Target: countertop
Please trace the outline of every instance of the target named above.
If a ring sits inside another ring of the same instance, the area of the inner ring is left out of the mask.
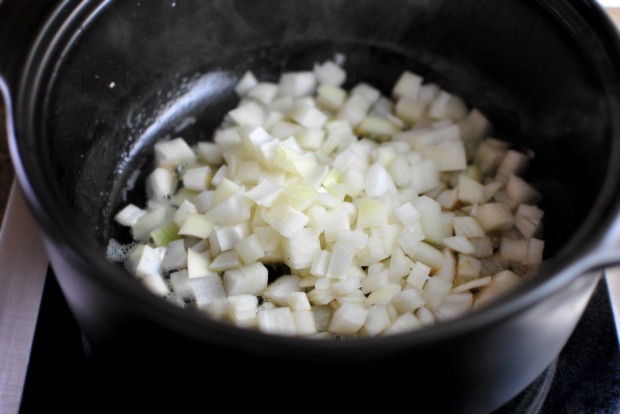
[[[606,8],[606,10],[617,26],[620,26],[620,7],[616,7],[618,8]]]

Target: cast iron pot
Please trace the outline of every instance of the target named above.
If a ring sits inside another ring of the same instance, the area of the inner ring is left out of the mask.
[[[2,90],[7,108],[8,132],[16,173],[44,233],[56,277],[97,361],[116,383],[160,381],[168,374],[179,380],[187,370],[220,380],[221,386],[265,396],[277,386],[294,391],[292,395],[309,402],[353,384],[358,390],[352,399],[373,401],[377,394],[399,396],[436,412],[485,412],[497,408],[529,384],[555,359],[577,323],[597,282],[597,269],[619,261],[620,155],[620,49],[614,27],[593,0],[480,1],[398,0],[366,1],[340,0],[211,0],[44,2],[7,0],[0,8]],[[346,54],[347,87],[361,80],[379,86],[386,94],[404,68],[417,72],[485,112],[495,126],[495,135],[536,153],[527,177],[544,197],[546,258],[539,273],[495,305],[433,328],[391,337],[343,341],[309,340],[270,336],[221,324],[171,305],[151,295],[116,265],[106,260],[105,248],[108,238],[127,239],[112,223],[113,214],[128,201],[143,202],[142,177],[149,171],[152,145],[161,138],[180,134],[191,142],[207,138],[237,100],[232,88],[245,70],[251,69],[262,79],[275,80],[282,70],[301,70],[336,53]],[[136,170],[141,174],[133,189],[127,185]],[[312,378],[313,392],[300,392]]]

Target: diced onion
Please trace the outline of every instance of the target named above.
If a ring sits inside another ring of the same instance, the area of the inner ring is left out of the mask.
[[[347,78],[340,57],[313,65],[312,70],[283,73],[277,82],[258,80],[250,70],[241,77],[235,89],[242,101],[229,111],[209,142],[199,142],[192,148],[182,137],[155,143],[155,167],[146,180],[149,202],[142,208],[130,203],[113,217],[117,223],[130,228],[136,243],[125,259],[125,267],[152,292],[180,306],[196,309],[213,318],[270,334],[318,338],[327,335],[392,335],[450,320],[503,295],[542,262],[544,241],[533,237],[541,233],[543,212],[533,204],[541,195],[519,175],[533,156],[510,149],[507,143],[488,136],[492,126],[480,110],[468,108],[461,99],[407,70],[395,81],[389,97],[369,83],[359,82],[349,92],[341,87]],[[273,263],[284,270],[275,275],[268,274]],[[520,275],[506,269],[519,269]]]

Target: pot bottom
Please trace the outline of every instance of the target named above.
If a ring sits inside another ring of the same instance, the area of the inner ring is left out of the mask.
[[[546,414],[560,412],[617,412],[620,407],[620,354],[605,282],[602,279],[573,335],[560,355],[535,381],[516,397],[495,412],[499,414]],[[114,405],[114,378],[133,368],[129,366],[101,366],[96,359],[88,357],[88,349],[54,278],[50,273],[47,279],[22,401],[21,413],[38,412],[43,401],[46,409],[57,408],[67,412],[78,410],[83,402],[88,402],[89,407],[100,402]],[[169,382],[188,382],[189,378],[177,377],[162,381],[161,396],[149,402],[175,404],[181,396],[167,391]],[[264,374],[256,373],[254,380],[259,381]],[[58,380],[58,372],[62,373],[63,382]],[[134,405],[144,403],[137,400]],[[175,363],[171,360],[165,363]]]

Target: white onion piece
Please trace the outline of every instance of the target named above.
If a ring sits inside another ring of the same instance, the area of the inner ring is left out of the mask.
[[[223,299],[217,299],[210,302],[202,309],[208,316],[217,320],[221,320],[227,318],[230,314],[230,303],[227,297]]]
[[[420,153],[425,157],[433,161],[438,171],[457,171],[465,169],[467,165],[465,150],[462,140],[455,140],[453,141],[446,141],[433,145],[421,148]]]
[[[441,244],[445,235],[442,227],[441,218],[441,205],[430,197],[422,196],[414,201],[414,205],[420,214],[420,219],[426,239],[427,240],[433,243]]]
[[[336,86],[340,85],[345,82],[346,76],[346,72],[336,63],[332,61],[327,61],[322,64],[314,64],[314,73],[319,83],[326,85],[332,85]]]
[[[512,201],[516,204],[526,203],[531,201],[537,197],[537,192],[531,185],[521,178],[513,174],[511,174],[508,179],[508,182],[506,186],[506,192],[508,196]]]
[[[454,217],[452,222],[455,236],[461,236],[471,238],[485,237],[486,234],[477,221],[473,217],[468,216],[464,217]]]
[[[178,164],[178,163],[189,164],[196,160],[196,155],[189,145],[181,138],[176,138],[169,141],[161,141],[155,144],[154,149],[156,165],[160,166]]]
[[[151,199],[160,200],[164,200],[171,197],[175,184],[173,174],[166,168],[158,167],[150,174],[147,180],[147,192]]]
[[[452,284],[454,280],[455,276],[455,265],[456,261],[454,255],[453,250],[449,248],[444,248],[442,252],[443,260],[441,266],[434,273],[434,278],[440,278]]]
[[[401,243],[399,239],[399,243],[402,248],[413,260],[418,261],[434,269],[440,268],[443,263],[443,257],[442,252],[425,242],[418,242],[412,245]]]
[[[210,268],[211,263],[209,257],[208,253],[203,253],[197,252],[192,249],[187,249],[187,267],[188,273],[190,278],[194,278],[206,276],[213,274],[213,272]]]
[[[364,294],[368,294],[376,289],[381,287],[387,284],[389,279],[388,274],[388,270],[384,268],[381,263],[377,263],[368,269],[368,274],[361,282],[361,289]],[[380,269],[375,267],[380,266]]]
[[[480,275],[481,265],[481,261],[474,257],[464,254],[458,254],[458,260],[456,270],[456,276],[462,278],[476,278]]]
[[[397,280],[400,281],[404,276],[408,275],[410,271],[413,264],[411,260],[407,258],[402,249],[397,247],[392,251],[389,263],[388,277],[393,280]]]
[[[473,254],[475,251],[474,247],[471,244],[466,237],[462,236],[455,236],[451,237],[447,237],[443,239],[444,245],[457,252],[467,254]]]
[[[514,218],[508,206],[503,203],[487,203],[479,206],[475,217],[483,229],[487,232],[510,229],[514,222]]]
[[[529,240],[527,256],[525,262],[526,264],[531,265],[536,265],[541,263],[543,258],[544,241],[537,239],[533,238]]]
[[[438,96],[441,89],[435,84],[429,83],[425,83],[420,86],[418,96],[418,101],[425,105],[432,103]]]
[[[256,325],[256,321],[258,306],[258,300],[256,296],[244,294],[244,295],[229,296],[228,299],[231,319],[239,326],[248,327]]]
[[[220,147],[224,151],[241,142],[241,140],[238,129],[235,127],[231,127],[229,128],[224,128],[216,130],[213,137],[214,143]]]
[[[257,321],[258,329],[263,332],[272,334],[288,336],[294,335],[296,332],[296,325],[290,308],[285,307],[266,310],[260,309],[257,314]]]
[[[242,223],[250,218],[250,210],[251,206],[244,194],[243,188],[239,190],[239,191],[215,206],[206,213],[207,217],[216,224],[222,225]]]
[[[215,191],[211,190],[207,190],[200,193],[193,198],[193,203],[198,213],[205,213],[209,210],[214,207],[215,203],[214,201],[215,197]],[[178,220],[181,220],[181,216],[179,216]],[[214,180],[211,181],[214,183]]]
[[[314,314],[311,310],[301,309],[292,312],[292,314],[295,326],[296,334],[301,336],[305,336],[315,334],[317,331],[315,319]]]
[[[431,269],[430,267],[418,261],[414,263],[410,272],[406,279],[407,283],[418,289],[422,289],[429,278],[430,273]]]
[[[246,223],[234,224],[236,225],[218,226],[214,232],[214,236],[211,240],[217,239],[217,244],[220,250],[223,251],[234,249],[238,243],[240,243],[243,239],[249,235],[249,227]]]
[[[144,277],[140,279],[143,285],[150,291],[157,296],[166,297],[170,292],[164,280],[161,275],[157,274],[149,274]]]
[[[300,292],[300,281],[299,277],[290,275],[280,277],[263,291],[263,296],[267,299],[279,306],[289,306],[289,297],[291,293]]]
[[[213,272],[220,272],[240,267],[241,264],[238,256],[235,250],[228,250],[230,251],[221,252],[214,258],[209,267]]]
[[[376,103],[381,96],[380,91],[370,85],[366,83],[358,83],[351,91],[351,95],[359,95],[363,97],[372,105]]]
[[[225,289],[229,296],[241,295],[246,294],[257,295],[267,287],[268,275],[268,271],[262,263],[258,262],[253,263],[236,269],[227,270],[224,274],[223,279]]]
[[[247,237],[235,244],[235,249],[239,257],[244,264],[248,264],[257,261],[265,256],[265,251],[263,248],[259,238],[256,233],[254,233],[247,236]]]
[[[338,294],[332,289],[332,285],[335,281],[334,279],[330,278],[318,278],[315,282],[314,288],[315,286],[316,290],[329,290],[333,292],[335,297]]]
[[[187,270],[182,270],[177,272],[172,272],[170,275],[170,283],[173,289],[175,295],[181,299],[185,297],[194,297],[194,291],[190,283],[190,279]]]
[[[485,203],[487,202],[498,193],[503,186],[504,184],[499,181],[492,181],[492,182],[485,184],[483,188],[482,201],[480,202]]]
[[[484,199],[484,189],[483,185],[475,181],[464,175],[459,176],[458,189],[458,199],[463,202],[469,204],[476,204],[481,203]]]
[[[392,335],[406,332],[417,329],[423,326],[416,316],[412,313],[406,313],[401,315],[400,315],[384,333],[384,334],[388,335]]]
[[[360,305],[352,304],[343,304],[335,311],[329,324],[329,330],[334,333],[339,334],[352,334],[357,332],[363,325],[369,312],[367,309]]]
[[[273,228],[284,237],[289,238],[293,237],[308,223],[309,219],[304,213],[286,204],[281,203],[277,203],[264,214],[265,221]]]
[[[387,284],[372,291],[366,300],[366,305],[386,305],[391,302],[394,296],[402,290],[400,284]]]
[[[429,309],[425,307],[421,307],[415,311],[415,314],[423,326],[431,326],[435,324],[435,319],[434,315]]]
[[[366,333],[370,336],[377,336],[391,325],[391,320],[388,312],[386,306],[377,305],[371,306],[368,310],[368,314],[364,323],[364,329]]]
[[[185,222],[190,215],[197,214],[198,212],[196,205],[187,199],[182,201],[177,210],[173,216],[173,221],[178,225],[176,226],[182,227]]]
[[[422,78],[414,73],[405,70],[397,81],[393,88],[392,93],[396,98],[405,97],[413,101],[417,100],[420,89],[422,82]]]
[[[344,304],[350,304],[365,305],[366,301],[366,297],[358,290],[336,297],[336,302],[341,305]]]
[[[397,102],[395,108],[395,112],[398,117],[409,124],[412,125],[419,121],[422,117],[426,109],[426,105],[421,102],[405,97],[401,97]]]
[[[455,293],[449,294],[435,312],[435,317],[439,320],[443,321],[453,319],[471,310],[473,303],[473,298],[470,293],[464,292],[466,293]]]
[[[367,194],[371,197],[377,198],[389,191],[395,191],[395,186],[389,174],[381,164],[375,163],[371,165],[366,174],[364,187]]]
[[[247,92],[247,96],[256,100],[263,104],[267,105],[271,103],[275,98],[279,91],[278,85],[268,82],[260,82]]]
[[[478,238],[468,238],[468,240],[474,248],[474,253],[470,254],[474,257],[479,258],[485,258],[493,255],[493,246],[490,237],[480,237]]]
[[[528,247],[529,241],[524,239],[520,240],[512,239],[508,237],[503,237],[501,243],[499,252],[502,257],[508,260],[514,261],[520,263],[525,263],[527,258],[528,252]]]
[[[333,313],[333,309],[329,306],[313,306],[312,310],[314,313],[316,328],[319,331],[326,331],[327,329]]]
[[[251,71],[246,71],[240,80],[235,87],[235,91],[238,95],[242,96],[246,94],[253,88],[258,84],[258,81],[254,75]]]
[[[395,307],[399,313],[403,314],[404,313],[413,311],[418,308],[422,306],[426,303],[424,299],[416,288],[412,287],[402,291],[398,293],[393,297],[391,302]]]
[[[196,252],[201,253],[208,252],[209,257],[211,257],[211,252],[207,250],[209,250],[209,243],[208,239],[203,239],[196,242],[196,239],[190,238],[186,238],[188,239],[184,240],[189,248],[190,249]],[[179,239],[182,240],[184,239]]]
[[[207,276],[191,278],[190,277],[189,282],[193,291],[197,306],[201,309],[204,309],[207,305],[216,300],[226,299],[226,292],[223,285],[222,280],[217,274]]]
[[[279,247],[282,240],[281,235],[277,231],[272,228],[268,226],[253,226],[254,233],[258,238],[262,247],[265,251],[265,255],[269,255],[274,253]]]
[[[483,174],[491,175],[496,171],[506,153],[506,144],[496,139],[486,139],[481,142],[474,155],[474,162]]]
[[[498,169],[497,175],[497,179],[505,184],[508,180],[510,175],[520,174],[525,168],[529,160],[527,156],[524,153],[513,150],[508,150],[502,159]]]
[[[250,101],[228,112],[228,116],[238,125],[258,125],[262,124],[266,116],[265,111],[262,106],[258,103]]]
[[[186,170],[183,175],[183,185],[184,187],[194,191],[202,191],[207,190],[212,174],[211,168],[208,166],[203,166]]]
[[[372,105],[363,95],[359,94],[355,95],[351,94],[336,116],[340,119],[346,120],[352,127],[357,127],[362,120],[364,119]]]
[[[295,72],[283,73],[280,78],[279,85],[279,94],[283,96],[287,96],[300,97],[312,94],[316,86],[317,81],[314,73],[309,71],[305,72]]]
[[[378,200],[370,198],[366,198],[359,201],[358,206],[357,227],[363,229],[371,227],[378,227],[386,225],[388,221],[387,210],[385,204]]]
[[[265,179],[261,181],[255,186],[244,194],[255,203],[264,206],[268,207],[272,206],[277,199],[281,193],[283,189],[280,185],[273,181],[268,179]]]
[[[165,254],[162,261],[162,267],[164,271],[169,271],[174,269],[187,268],[187,254],[185,245],[185,241],[183,239],[179,239],[171,242],[167,246]]]
[[[336,298],[336,294],[330,289],[314,289],[307,293],[308,298],[313,304],[318,305],[326,305]]]
[[[350,275],[348,277],[341,281],[332,284],[330,287],[336,294],[340,296],[344,296],[349,295],[355,293],[361,293],[360,290],[361,284],[360,279]],[[362,295],[362,301],[365,299]]]
[[[222,164],[223,160],[222,156],[224,152],[224,148],[212,142],[199,142],[196,147],[196,153],[200,159],[208,164],[213,165],[218,165]]]
[[[128,204],[120,211],[115,215],[114,219],[120,224],[124,226],[131,227],[147,212],[142,209],[132,204]]]
[[[531,238],[538,232],[544,212],[535,206],[525,204],[521,204],[518,208],[515,217],[515,226],[522,234],[526,238]]]
[[[138,277],[144,277],[151,274],[160,274],[162,267],[163,256],[165,253],[165,249],[159,248],[152,248],[151,246],[139,244],[132,248],[127,257],[125,264],[126,267],[130,272]]]
[[[431,310],[436,311],[441,304],[449,293],[453,284],[441,278],[435,277],[431,277],[426,283],[421,294],[426,302],[426,306]]]
[[[322,128],[329,118],[317,108],[304,103],[296,103],[287,114],[301,126],[311,129]]]
[[[483,291],[478,295],[474,304],[474,307],[478,307],[489,303],[503,295],[519,283],[520,279],[516,274],[508,270],[504,270],[494,275],[490,284],[489,283]]]
[[[446,118],[458,120],[466,115],[466,108],[463,102],[459,98],[444,91],[440,91],[439,95],[434,100],[429,109],[429,116],[436,119],[442,119]]]
[[[341,242],[337,242],[334,246],[330,260],[329,266],[327,272],[327,278],[345,279],[352,264],[355,253],[353,248]]]
[[[295,291],[287,293],[287,303],[290,308],[294,311],[306,310],[307,311],[311,310],[311,306],[305,293],[300,291]]]
[[[488,276],[469,281],[461,284],[452,289],[452,293],[460,293],[468,291],[472,289],[479,288],[487,285],[492,282],[492,277]]]
[[[320,277],[326,277],[327,275],[332,253],[326,250],[322,250],[316,254],[310,269],[310,273],[315,276]]]
[[[203,239],[209,237],[214,228],[214,224],[207,216],[202,214],[197,213],[195,214],[188,214],[185,218],[183,223],[178,231],[178,235],[191,236]]]

